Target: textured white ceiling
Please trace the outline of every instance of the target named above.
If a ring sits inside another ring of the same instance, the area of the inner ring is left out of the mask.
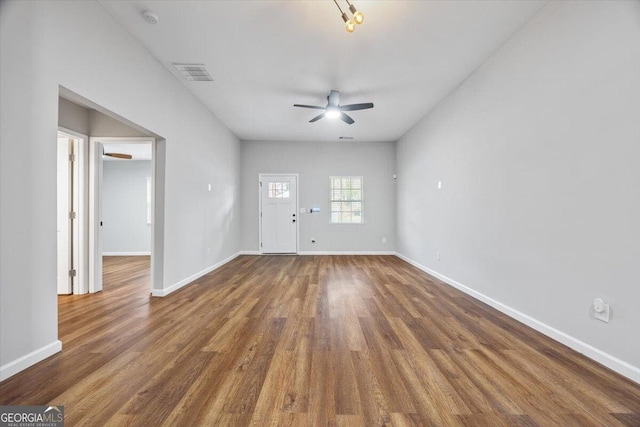
[[[392,141],[398,139],[471,73],[544,5],[545,1],[370,1],[356,0],[353,4],[365,13],[365,21],[352,35],[345,31],[340,14],[332,0],[292,1],[115,1],[100,0],[100,4],[132,34],[229,128],[243,140],[315,141],[336,140],[341,136],[351,136],[360,141]],[[307,123],[318,112],[291,107],[294,103],[326,105],[326,97],[332,88],[341,92],[341,104],[373,102],[375,109],[350,113],[356,124],[348,125],[338,120],[323,119],[315,123]],[[172,63],[205,63],[215,82],[188,82],[173,68]],[[159,14],[159,23],[153,26],[144,21],[140,12],[149,8]],[[340,1],[341,6],[346,10],[346,2]]]

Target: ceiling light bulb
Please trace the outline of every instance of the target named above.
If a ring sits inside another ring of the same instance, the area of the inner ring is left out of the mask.
[[[358,24],[362,24],[364,20],[364,15],[362,12],[358,11],[354,13],[354,21]]]
[[[353,20],[349,19],[346,13],[344,13],[343,12],[342,17],[345,23],[345,28],[347,32],[352,33],[355,29],[356,24],[355,23]]]
[[[341,113],[341,111],[336,107],[327,107],[325,115],[327,118],[334,119],[339,117]]]
[[[355,26],[356,26],[355,22],[351,20],[348,20],[345,25],[345,28],[347,32],[351,33],[355,30]]]
[[[364,14],[356,9],[354,5],[349,4],[349,9],[353,15],[353,18],[356,24],[362,24],[364,20]]]

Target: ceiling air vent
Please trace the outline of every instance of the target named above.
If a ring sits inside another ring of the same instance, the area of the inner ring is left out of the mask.
[[[213,79],[207,70],[204,64],[187,64],[173,63],[174,67],[182,74],[187,81],[213,81]]]
[[[337,139],[342,140],[352,140],[355,138],[351,136],[341,136]]]

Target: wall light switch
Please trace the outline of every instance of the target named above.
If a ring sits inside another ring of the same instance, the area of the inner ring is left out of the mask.
[[[212,190],[212,184],[208,184],[208,191],[211,192]]]
[[[442,181],[438,181],[437,184],[437,188],[440,189],[442,188]]]

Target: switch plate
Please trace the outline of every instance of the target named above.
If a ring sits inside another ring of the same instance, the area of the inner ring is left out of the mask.
[[[212,190],[212,184],[208,184],[208,191],[211,192]]]
[[[610,305],[603,303],[601,299],[599,302],[594,301],[594,313],[595,319],[608,323],[610,318]]]

